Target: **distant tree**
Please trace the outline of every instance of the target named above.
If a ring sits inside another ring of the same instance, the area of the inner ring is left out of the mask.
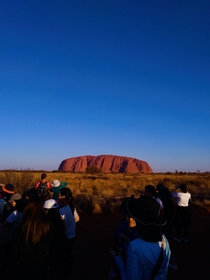
[[[96,166],[88,166],[87,168],[86,166],[85,172],[89,174],[100,173],[101,171],[101,169]]]
[[[178,170],[175,170],[175,173],[178,174]]]

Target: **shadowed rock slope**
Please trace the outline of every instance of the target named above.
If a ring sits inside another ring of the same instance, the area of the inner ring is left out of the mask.
[[[85,169],[90,166],[95,166],[100,169],[101,169],[102,172],[110,173],[108,172],[115,172],[138,173],[140,172],[145,173],[151,173],[153,172],[151,168],[147,162],[134,158],[122,156],[108,155],[101,155],[97,156],[85,155],[87,156],[82,156],[70,158],[63,160],[60,165],[58,169],[59,170],[78,172],[85,172]]]

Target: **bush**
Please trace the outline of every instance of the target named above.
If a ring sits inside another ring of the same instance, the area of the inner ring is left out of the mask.
[[[91,174],[97,173],[101,173],[101,171],[98,167],[94,166],[88,166],[85,170],[86,173]]]
[[[4,171],[0,176],[0,179],[1,183],[6,184],[8,184],[9,183],[14,185],[16,193],[17,192],[23,193],[26,189],[31,187],[34,186],[34,176],[33,172],[27,171],[22,171],[22,172],[11,170],[6,170],[8,171]]]

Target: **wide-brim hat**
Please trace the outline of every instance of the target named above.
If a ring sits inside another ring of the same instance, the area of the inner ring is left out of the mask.
[[[139,223],[142,225],[149,226],[151,225],[156,226],[162,226],[166,224],[166,219],[160,216],[160,205],[154,198],[143,195],[138,198],[138,199],[131,197],[131,198],[127,200],[127,211],[126,211],[129,216],[133,218]]]
[[[53,188],[59,187],[61,183],[60,182],[60,181],[56,179],[52,181],[51,186],[51,187],[55,187]]]
[[[10,184],[5,184],[7,185],[3,185],[2,188],[3,192],[10,194],[14,194],[14,185]]]

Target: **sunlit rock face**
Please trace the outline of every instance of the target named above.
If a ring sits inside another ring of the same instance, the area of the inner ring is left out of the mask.
[[[101,155],[97,156],[85,155],[87,156],[82,156],[70,158],[63,160],[60,165],[58,169],[59,170],[77,172],[85,172],[85,169],[90,166],[95,166],[101,170],[103,172],[109,173],[110,172],[115,172],[138,173],[152,173],[153,171],[147,162],[134,158],[124,156],[106,155]]]

